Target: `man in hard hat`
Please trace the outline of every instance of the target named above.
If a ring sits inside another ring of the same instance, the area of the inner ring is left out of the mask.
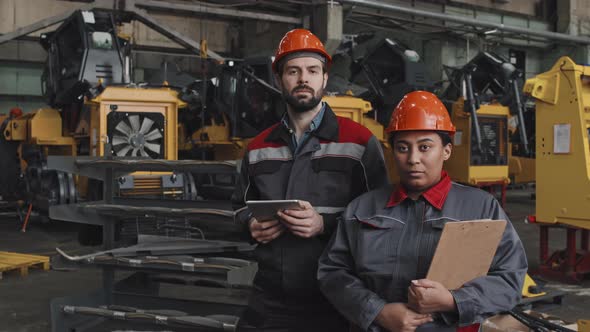
[[[337,117],[328,105],[321,101],[328,77],[327,70],[332,59],[318,38],[308,30],[296,29],[286,33],[280,42],[273,64],[273,69],[287,105],[287,111],[280,122],[265,130],[251,141],[244,156],[239,180],[232,200],[238,222],[243,224],[254,241],[258,243],[255,253],[259,269],[254,282],[254,292],[239,325],[239,330],[274,331],[336,331],[346,328],[346,321],[334,310],[321,293],[317,285],[317,261],[337,224],[337,218],[351,200],[363,193],[387,183],[387,177],[383,155],[378,139],[366,128],[348,119]],[[276,220],[267,221],[257,220],[245,204],[247,200],[276,200],[297,199],[302,203],[299,210],[278,211]]]
[[[443,168],[443,163],[451,157],[452,138],[456,130],[444,105],[435,95],[424,91],[416,91],[406,95],[395,109],[388,129],[395,163],[400,179],[399,185],[382,188],[363,195],[349,204],[334,236],[319,262],[318,278],[322,291],[334,306],[361,331],[455,331],[457,326],[467,326],[479,322],[489,315],[511,309],[518,303],[527,267],[527,261],[520,239],[497,200],[487,193],[478,189],[453,183]],[[449,290],[437,282],[425,279],[444,224],[448,222],[499,218],[508,222],[487,276],[475,279],[455,290]]]

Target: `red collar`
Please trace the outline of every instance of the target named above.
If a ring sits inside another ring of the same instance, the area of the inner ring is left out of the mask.
[[[441,173],[441,179],[438,183],[427,190],[421,194],[430,204],[441,211],[452,185],[451,180],[446,171],[443,170]],[[386,207],[393,207],[397,205],[403,201],[408,197],[406,189],[400,184],[391,194],[388,202]]]

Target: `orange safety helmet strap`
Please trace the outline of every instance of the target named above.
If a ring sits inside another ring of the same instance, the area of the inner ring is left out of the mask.
[[[393,111],[389,125],[386,129],[386,133],[390,133],[400,131],[422,130],[433,131],[441,131],[448,132],[452,137],[457,130],[452,123],[447,109],[437,96],[427,91],[415,91],[405,95]]]
[[[329,67],[332,60],[330,55],[328,54],[319,38],[308,30],[304,29],[293,29],[285,34],[278,46],[272,66],[274,72],[278,71],[277,65],[281,59],[290,54],[297,52],[311,52],[319,54],[325,58],[327,67]]]

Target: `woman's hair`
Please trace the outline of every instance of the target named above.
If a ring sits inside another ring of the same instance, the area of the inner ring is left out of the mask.
[[[449,144],[453,144],[452,141],[452,139],[448,132],[444,131],[435,131],[439,136],[441,139],[443,147]],[[396,132],[392,132],[389,136],[389,142],[391,146],[393,146]]]

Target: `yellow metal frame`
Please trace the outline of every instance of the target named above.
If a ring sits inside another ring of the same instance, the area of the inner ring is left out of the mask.
[[[536,178],[536,165],[535,158],[522,157],[518,156],[513,156],[510,152],[509,157],[509,174],[512,182],[516,184],[521,183],[530,183],[535,182]],[[509,145],[509,151],[511,151],[510,143]]]
[[[456,126],[457,130],[451,158],[446,162],[444,167],[448,172],[450,177],[455,181],[472,185],[477,185],[487,183],[509,183],[508,165],[476,166],[470,165],[471,155],[471,115],[464,110],[464,100],[461,98],[453,104],[452,111],[452,122]],[[509,111],[506,107],[494,104],[482,105],[477,111],[477,115],[484,116],[509,117]],[[507,140],[507,127],[505,129],[505,140]],[[505,155],[508,157],[507,150]]]
[[[526,298],[530,298],[543,296],[547,294],[544,292],[534,293],[530,292],[530,287],[536,287],[537,285],[533,279],[527,274],[525,275],[525,279],[523,284],[522,293],[522,297]]]
[[[590,66],[577,65],[568,57],[561,57],[550,70],[526,81],[524,92],[534,97],[536,101],[536,220],[545,223],[560,223],[590,230],[590,148],[588,132],[590,125]],[[569,153],[557,153],[554,146],[556,125],[569,125],[570,130]]]
[[[62,121],[61,116],[57,110],[48,108],[42,108],[34,112],[23,115],[23,116],[9,121],[3,134],[6,140],[13,141],[20,141],[41,146],[47,151],[51,150],[54,155],[76,155],[76,143],[73,137],[67,136],[63,136]]]
[[[366,127],[381,141],[386,141],[386,139],[383,126],[375,120],[366,116],[367,113],[373,109],[371,103],[360,98],[349,96],[325,96],[322,100],[330,105],[335,114],[341,117],[350,119]]]
[[[99,96],[89,102],[91,109],[91,117],[89,133],[90,139],[90,155],[103,156],[107,133],[107,117],[110,112],[130,112],[159,113],[163,115],[165,120],[165,125],[164,140],[165,148],[164,159],[171,160],[177,160],[178,156],[178,109],[186,107],[186,103],[182,102],[178,97],[177,92],[167,88],[151,88],[107,87]],[[116,104],[116,111],[110,108]]]

